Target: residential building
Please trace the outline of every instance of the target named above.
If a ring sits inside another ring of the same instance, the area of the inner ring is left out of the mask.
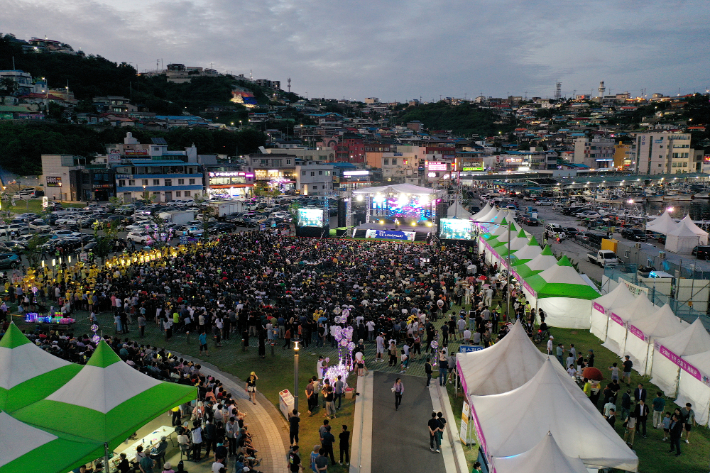
[[[0,79],[12,79],[17,85],[16,95],[24,95],[32,93],[34,90],[33,80],[31,74],[20,70],[0,70]]]
[[[295,166],[296,185],[296,189],[302,195],[307,195],[322,196],[331,194],[333,191],[333,173],[334,169],[333,164],[317,161],[300,162]]]
[[[676,174],[696,171],[694,154],[691,149],[691,135],[682,133],[658,132],[654,133],[641,133],[636,136],[636,150],[635,161],[638,174]]]
[[[76,190],[76,184],[71,182],[72,175],[71,172],[82,169],[82,166],[86,164],[86,158],[72,155],[56,155],[44,154],[41,156],[42,164],[42,174],[39,181],[45,186],[45,195],[49,200],[56,201],[75,201],[79,200],[78,194]]]
[[[585,137],[580,137],[574,140],[574,158],[573,163],[586,165],[593,169],[598,168],[613,168],[614,166],[615,140],[601,137],[595,137],[591,138]]]
[[[254,182],[255,186],[262,189],[269,188],[277,188],[284,192],[296,190],[297,180],[295,175],[297,160],[297,156],[290,154],[277,153],[259,153],[251,154],[246,156],[247,163],[246,172],[254,174]]]
[[[633,169],[635,162],[635,149],[633,143],[625,144],[620,142],[614,145],[614,167],[618,169],[622,169],[626,170]]]

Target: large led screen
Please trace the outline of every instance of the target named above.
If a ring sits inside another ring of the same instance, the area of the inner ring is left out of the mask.
[[[298,211],[298,216],[297,225],[301,227],[324,227],[324,210],[316,208],[299,208]]]
[[[474,235],[473,225],[471,221],[462,219],[448,219],[442,218],[440,221],[440,238],[450,240],[472,240]]]

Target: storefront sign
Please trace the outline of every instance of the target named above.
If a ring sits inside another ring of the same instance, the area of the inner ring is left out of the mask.
[[[46,181],[47,187],[61,187],[62,185],[62,179],[61,177],[51,176],[46,176]]]
[[[129,156],[144,156],[148,155],[148,151],[144,149],[138,149],[134,150],[124,150],[124,155]]]
[[[484,347],[480,346],[479,346],[460,345],[462,346],[459,346],[459,353],[469,353],[479,351],[484,349]]]
[[[447,163],[437,162],[429,162],[428,165],[428,169],[431,171],[446,171],[447,169]]]
[[[414,241],[416,233],[414,232],[394,231],[382,230],[368,229],[366,232],[366,238],[387,239],[401,240],[405,240]]]

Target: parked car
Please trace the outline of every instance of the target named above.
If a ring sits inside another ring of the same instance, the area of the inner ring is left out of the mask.
[[[17,254],[13,253],[2,253],[0,256],[0,269],[4,269],[15,268],[19,267],[21,263],[20,258]]]
[[[574,236],[579,233],[578,229],[574,227],[562,227],[562,231],[570,238],[576,237]]]
[[[539,206],[552,206],[553,204],[553,202],[549,200],[545,199],[543,200],[541,200],[535,201],[535,204]]]
[[[127,234],[126,239],[137,243],[146,244],[150,242],[152,238],[148,234],[144,232],[132,231]]]
[[[702,245],[693,248],[691,254],[701,260],[707,260],[710,255],[710,246]]]
[[[635,228],[623,228],[621,231],[621,236],[627,239],[635,241],[647,241],[647,235],[643,230]]]

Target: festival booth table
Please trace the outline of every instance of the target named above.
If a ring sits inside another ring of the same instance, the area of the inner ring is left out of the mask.
[[[594,300],[592,304],[591,317],[590,321],[591,325],[590,331],[602,341],[606,340],[609,319],[609,315],[613,310],[621,308],[632,303],[635,299],[634,295],[630,292],[625,284],[620,282],[614,290]]]
[[[507,335],[497,343],[490,347],[477,351],[466,353],[457,353],[456,358],[457,368],[464,392],[467,397],[474,395],[480,396],[505,393],[521,386],[534,377],[542,366],[547,358],[531,341],[527,335],[519,319]],[[568,376],[563,367],[557,362],[556,367],[563,375]]]
[[[563,256],[555,265],[537,274],[524,278],[523,289],[529,302],[537,308],[545,311],[547,324],[556,327],[589,329],[590,321],[591,301],[599,297],[599,293],[582,278],[572,266],[567,256]]]
[[[87,454],[76,454],[74,467],[95,460],[117,447],[140,427],[156,417],[179,405],[196,399],[198,390],[194,387],[162,382],[143,374],[122,361],[105,341],[101,340],[90,359],[73,378],[47,397],[17,411],[12,415],[18,420],[57,436],[74,439],[99,446]]]
[[[710,336],[698,317],[692,324],[682,331],[674,335],[654,340],[653,364],[651,370],[651,382],[663,390],[667,396],[675,396],[677,392],[678,380],[681,367],[685,367],[687,363],[683,357],[706,352],[710,347]]]
[[[493,458],[516,456],[533,449],[548,432],[554,436],[562,452],[567,456],[579,458],[589,468],[615,468],[630,471],[638,471],[638,458],[569,376],[561,374],[554,365],[559,363],[553,358],[548,357],[536,375],[521,387],[505,393],[485,396],[471,396],[473,417],[478,439],[491,463]],[[518,471],[532,471],[526,468]]]
[[[640,294],[632,303],[620,308],[610,310],[606,340],[602,345],[622,358],[625,354],[625,347],[627,335],[627,323],[638,321],[657,311],[659,308],[649,301],[645,294]]]
[[[61,387],[81,370],[81,366],[56,357],[43,350],[27,339],[14,323],[10,323],[6,333],[0,341],[0,403],[0,410],[11,414],[16,411],[46,397]]]
[[[656,339],[672,336],[684,330],[689,324],[676,316],[668,304],[666,304],[649,316],[629,322],[626,343],[626,352],[633,363],[633,367],[640,375],[650,375],[653,362],[654,343]]]
[[[143,451],[150,455],[151,449],[159,445],[162,437],[170,438],[171,436],[176,435],[175,427],[166,426],[162,426],[148,434],[142,438],[136,440],[132,443],[128,445],[119,445],[114,451],[114,455],[109,461],[110,467],[116,469],[121,460],[120,457],[120,453],[125,453],[128,461],[133,462],[136,458],[138,446],[143,446]]]
[[[667,209],[661,216],[653,220],[648,222],[645,230],[666,235],[671,232],[676,228],[678,224],[670,215],[669,211]]]
[[[559,446],[553,436],[549,431],[536,446],[526,452],[516,455],[505,457],[497,457],[493,458],[493,464],[495,473],[518,473],[522,472],[531,473],[590,473],[580,458],[566,455]]]

